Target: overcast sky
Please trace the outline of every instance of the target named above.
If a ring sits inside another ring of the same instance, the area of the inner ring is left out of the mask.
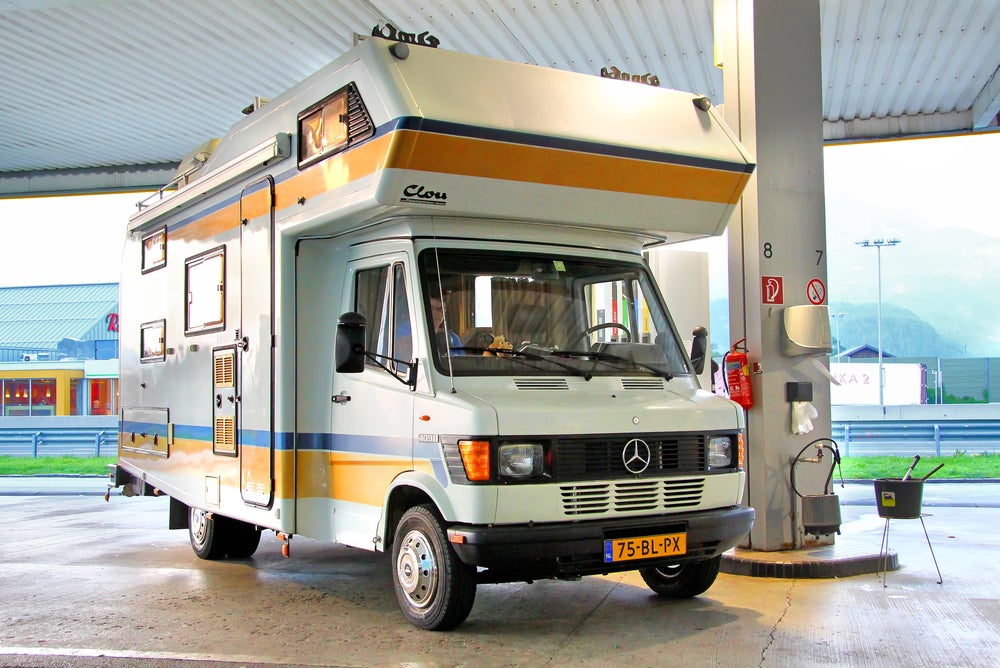
[[[948,237],[961,246],[964,232],[975,233],[975,246],[992,245],[1000,250],[1000,233],[996,161],[1000,153],[1000,133],[981,135],[830,146],[824,150],[831,299],[857,300],[852,293],[871,289],[862,280],[856,288],[850,284],[850,276],[867,276],[871,258],[852,244],[861,237],[898,236],[905,242],[892,250],[894,261],[906,266],[908,254],[920,251],[916,242],[929,229],[954,229]],[[0,286],[19,286],[119,281],[119,265],[127,221],[142,193],[0,201]],[[720,238],[703,247],[712,248],[711,298],[725,297],[725,244]],[[841,286],[832,283],[839,274],[845,275]],[[992,284],[993,276],[982,278]]]

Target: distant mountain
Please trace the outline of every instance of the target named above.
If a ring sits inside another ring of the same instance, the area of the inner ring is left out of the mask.
[[[910,310],[883,302],[882,309],[882,339],[884,352],[897,357],[931,357],[954,358],[966,356],[963,346],[939,334],[932,325]],[[840,350],[848,350],[864,344],[877,348],[878,334],[876,304],[833,303],[830,307],[831,314],[844,313],[840,318],[831,318],[831,330],[836,353],[839,333]],[[723,298],[710,302],[710,340],[712,344],[714,357],[719,357],[730,345],[728,301]]]
[[[1000,243],[993,237],[954,228],[926,226],[918,230],[908,229],[893,232],[902,238],[901,245],[882,251],[883,337],[886,351],[893,352],[887,334],[903,336],[899,344],[919,346],[917,332],[897,331],[895,327],[886,327],[885,320],[892,307],[905,309],[930,326],[947,342],[958,347],[958,356],[980,357],[1000,355],[1000,317],[994,285],[997,265],[1000,261]],[[851,310],[856,315],[845,315],[840,323],[845,343],[864,342],[875,344],[876,254],[870,249],[862,249],[851,243],[845,246],[845,240],[861,238],[861,232],[845,231],[842,223],[829,228],[828,281],[832,313]],[[870,335],[849,324],[851,320],[865,317],[872,330]],[[853,310],[852,305],[868,307],[868,314]]]

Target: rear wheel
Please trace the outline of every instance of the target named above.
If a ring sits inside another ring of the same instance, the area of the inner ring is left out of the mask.
[[[254,526],[241,521],[213,514],[201,509],[190,507],[189,512],[189,534],[193,550],[198,557],[208,560],[220,559],[226,556],[236,559],[249,557],[256,551],[260,540],[260,531]]]
[[[711,559],[678,563],[669,565],[640,569],[640,574],[647,586],[662,597],[676,599],[690,598],[701,594],[711,587],[717,577],[721,563],[721,554]]]
[[[461,562],[448,541],[443,524],[429,505],[420,505],[409,509],[402,517],[397,526],[393,546],[392,562],[394,589],[399,606],[408,621],[418,627],[429,630],[449,630],[461,624],[467,617],[473,606],[476,592],[475,569]]]

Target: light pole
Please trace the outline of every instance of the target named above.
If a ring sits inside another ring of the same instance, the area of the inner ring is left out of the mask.
[[[845,313],[841,312],[831,314],[831,317],[834,318],[836,336],[838,348],[838,351],[835,357],[839,360],[841,356],[843,348],[839,332],[839,323],[841,318],[844,317]]]
[[[883,246],[890,247],[898,245],[901,241],[895,238],[885,239],[878,238],[871,240],[866,239],[855,243],[858,245],[865,248],[875,247],[877,256],[877,330],[879,393],[879,406],[884,405],[884,387],[882,337],[881,322],[881,308],[882,304],[881,289],[881,250]]]

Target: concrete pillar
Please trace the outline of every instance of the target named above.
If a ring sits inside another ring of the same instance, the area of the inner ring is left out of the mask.
[[[745,548],[770,551],[801,547],[804,542],[831,542],[833,537],[816,538],[803,535],[790,483],[791,459],[816,437],[831,436],[829,383],[813,360],[828,366],[826,356],[783,356],[781,346],[783,313],[788,306],[826,304],[827,270],[823,177],[822,92],[820,48],[820,9],[818,0],[715,0],[716,57],[721,57],[724,80],[724,117],[757,160],[757,168],[729,227],[730,335],[733,342],[746,336],[755,404],[747,413],[747,502],[757,510],[756,521]],[[813,433],[797,435],[791,431],[791,404],[786,401],[786,383],[790,381],[812,382],[813,404],[819,413]],[[832,457],[819,464],[798,464],[795,480],[801,493],[820,494]],[[815,456],[811,448],[804,456]]]

